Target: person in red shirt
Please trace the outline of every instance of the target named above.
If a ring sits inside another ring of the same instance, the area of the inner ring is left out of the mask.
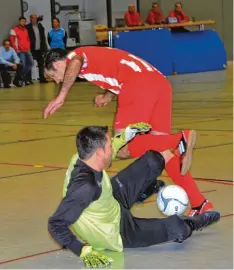
[[[19,24],[10,30],[10,39],[12,47],[14,48],[18,55],[21,61],[23,67],[22,70],[22,78],[25,83],[25,85],[28,85],[32,83],[31,78],[31,72],[33,65],[34,61],[32,55],[30,51],[31,43],[30,45],[30,40],[26,26],[26,20],[24,17],[20,17],[19,20]]]
[[[114,124],[114,129],[116,136],[131,123],[144,122],[151,124],[151,133],[139,136],[130,142],[127,146],[122,149],[119,156],[124,157],[138,157],[150,150],[161,152],[165,158],[165,168],[168,175],[175,183],[185,189],[189,197],[192,206],[191,215],[202,213],[205,211],[213,209],[213,205],[202,195],[189,171],[192,160],[192,153],[196,138],[195,131],[187,130],[182,131],[175,134],[171,134],[172,89],[168,80],[154,67],[142,59],[130,53],[117,49],[102,47],[96,47],[89,46],[76,49],[67,55],[66,52],[60,49],[54,49],[49,52],[45,59],[45,71],[50,78],[54,79],[56,83],[63,82],[59,95],[48,104],[44,111],[44,118],[46,118],[63,106],[67,95],[74,83],[77,77],[85,79],[95,85],[107,90],[104,94],[96,96],[95,103],[98,106],[103,106],[109,103],[114,95],[118,95],[118,106]]]
[[[186,15],[182,8],[182,4],[181,2],[177,2],[175,5],[175,9],[173,11],[172,10],[168,16],[169,17],[176,17],[179,23],[187,22],[189,21],[189,17]]]
[[[151,25],[156,24],[166,23],[165,22],[165,18],[162,12],[159,7],[159,4],[157,3],[153,3],[152,5],[152,9],[149,12],[147,17],[146,22]]]
[[[131,4],[128,7],[128,12],[126,12],[124,18],[125,16],[125,24],[129,27],[144,25],[143,21],[139,13],[135,11],[135,5]]]
[[[189,22],[190,20],[188,16],[185,13],[182,8],[182,4],[181,2],[177,2],[175,5],[175,9],[172,11],[170,13],[167,18],[173,17],[177,18],[179,24],[180,23]],[[189,30],[184,28],[185,27],[173,27],[172,29],[171,27],[171,32],[177,33],[178,32],[190,32]]]

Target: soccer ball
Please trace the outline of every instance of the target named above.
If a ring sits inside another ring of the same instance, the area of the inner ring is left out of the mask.
[[[159,192],[157,198],[157,204],[159,209],[163,214],[167,216],[175,215],[181,215],[186,211],[188,207],[189,201],[187,194],[184,189],[179,186],[175,185],[170,185],[163,187]]]

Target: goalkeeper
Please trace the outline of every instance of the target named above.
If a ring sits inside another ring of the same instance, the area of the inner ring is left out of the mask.
[[[137,134],[149,131],[150,125],[143,123],[131,124],[118,136],[111,140],[107,127],[95,126],[86,127],[77,133],[76,143],[78,154],[73,156],[66,175],[63,192],[63,198],[55,213],[49,218],[48,229],[53,238],[64,248],[69,249],[82,259],[86,267],[94,268],[99,267],[105,267],[110,264],[111,260],[99,251],[110,250],[120,252],[125,248],[145,247],[171,241],[182,242],[190,236],[194,230],[199,230],[219,220],[221,216],[216,212],[208,211],[193,217],[183,217],[173,216],[161,219],[154,218],[148,219],[134,217],[130,210],[140,195],[161,173],[164,168],[166,156],[161,152],[149,151],[115,176],[110,180],[105,170],[111,166],[111,162],[120,148],[133,139]]]

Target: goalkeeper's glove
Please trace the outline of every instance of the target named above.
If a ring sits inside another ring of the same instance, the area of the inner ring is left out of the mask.
[[[91,246],[84,246],[82,249],[80,257],[81,259],[84,263],[87,268],[102,268],[106,267],[110,265],[112,260],[106,256],[98,252],[93,250]]]

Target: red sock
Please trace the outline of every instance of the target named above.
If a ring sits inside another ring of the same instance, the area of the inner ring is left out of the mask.
[[[195,181],[189,172],[184,176],[181,176],[180,171],[180,159],[175,156],[167,162],[165,168],[168,175],[173,181],[175,184],[180,186],[187,192],[190,202],[192,209],[193,207],[197,207],[199,206],[204,202],[205,198],[201,193],[196,184]]]
[[[142,156],[146,152],[150,150],[159,151],[157,152],[162,152],[168,149],[174,149],[178,146],[180,139],[181,141],[182,134],[180,133],[175,133],[177,134],[161,135],[153,135],[149,134],[143,135],[137,135],[128,145],[128,149],[130,153],[131,157],[138,157]]]

